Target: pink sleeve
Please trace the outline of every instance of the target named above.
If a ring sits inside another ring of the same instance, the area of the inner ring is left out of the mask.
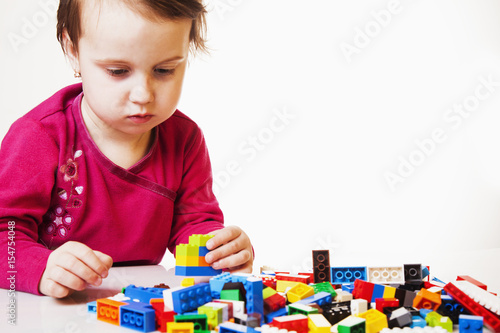
[[[169,243],[169,250],[173,253],[177,244],[182,243],[188,243],[188,239],[191,234],[206,234],[212,231],[223,228],[223,215],[218,203],[212,190],[212,173],[209,155],[201,129],[197,128],[197,131],[191,140],[192,144],[186,146],[184,157],[182,182],[177,192],[177,196],[175,204],[172,231]]]
[[[45,268],[48,257],[51,251],[38,242],[38,228],[42,221],[43,216],[49,208],[58,163],[58,149],[54,141],[46,132],[40,123],[31,120],[27,118],[22,118],[14,123],[2,142],[0,154],[0,250],[4,259],[7,253],[10,260],[1,259],[0,266],[1,273],[0,282],[0,288],[11,289],[15,284],[15,290],[38,294],[38,283]]]

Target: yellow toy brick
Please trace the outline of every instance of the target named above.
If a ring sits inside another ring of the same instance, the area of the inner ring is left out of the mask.
[[[208,235],[194,234],[190,236],[189,237],[189,244],[191,245],[202,246],[206,246],[206,242],[210,239],[214,237],[214,235]]]
[[[383,299],[384,298],[395,298],[395,296],[396,288],[388,286],[387,285],[384,289]]]
[[[180,244],[176,246],[176,257],[179,256],[199,257],[199,246],[190,244]]]
[[[267,287],[263,289],[263,299],[265,299],[277,293],[274,289],[270,287]]]
[[[198,266],[199,261],[197,257],[181,255],[177,255],[176,258],[176,265],[179,266]]]
[[[214,330],[223,320],[223,312],[222,308],[216,307],[218,308],[214,307],[209,303],[206,304],[200,307],[198,307],[198,314],[205,314],[207,315],[207,319],[208,325],[210,330]]]
[[[279,292],[285,292],[286,289],[290,287],[290,288],[294,286],[300,282],[293,281],[289,281],[277,280],[276,291]]]
[[[309,333],[330,333],[331,326],[332,326],[326,318],[321,314],[309,314],[308,317],[308,325]]]
[[[181,286],[184,287],[189,287],[194,285],[195,283],[194,278],[184,278],[181,283]]]
[[[287,298],[290,303],[293,303],[298,301],[309,297],[314,295],[314,288],[303,283],[299,282],[294,286],[287,292]]]
[[[192,322],[168,322],[167,325],[167,333],[194,333],[194,323]]]
[[[355,316],[366,319],[366,333],[375,333],[379,332],[384,328],[388,328],[387,316],[381,312],[375,309],[371,309]]]

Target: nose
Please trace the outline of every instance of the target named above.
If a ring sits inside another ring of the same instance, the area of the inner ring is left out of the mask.
[[[154,96],[153,89],[147,79],[146,77],[135,84],[131,90],[129,95],[129,99],[132,103],[139,104],[146,104],[150,103],[154,100]]]

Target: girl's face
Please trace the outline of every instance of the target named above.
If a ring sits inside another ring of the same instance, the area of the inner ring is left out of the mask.
[[[81,72],[84,94],[82,108],[97,126],[108,135],[133,138],[142,135],[167,119],[173,114],[180,97],[189,49],[189,35],[192,21],[188,19],[150,21],[117,1],[103,1],[98,6],[96,1],[86,1],[82,13],[82,35],[79,41],[79,50],[77,55],[70,47],[66,48],[71,62],[75,69]]]

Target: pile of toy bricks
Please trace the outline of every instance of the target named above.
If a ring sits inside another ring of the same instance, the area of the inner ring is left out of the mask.
[[[467,276],[460,276],[455,282],[445,283],[429,276],[429,268],[418,265],[405,265],[394,267],[330,267],[328,251],[313,251],[313,272],[293,274],[287,272],[262,271],[260,275],[222,273],[211,278],[209,282],[194,284],[194,278],[185,278],[180,287],[168,289],[129,286],[113,298],[101,299],[89,304],[89,311],[95,312],[99,320],[145,332],[156,330],[172,333],[204,333],[215,330],[221,333],[284,333],[288,332],[305,333],[340,333],[443,332],[477,333],[482,331],[484,325],[493,332],[500,332],[500,298],[488,291],[486,286]]]

